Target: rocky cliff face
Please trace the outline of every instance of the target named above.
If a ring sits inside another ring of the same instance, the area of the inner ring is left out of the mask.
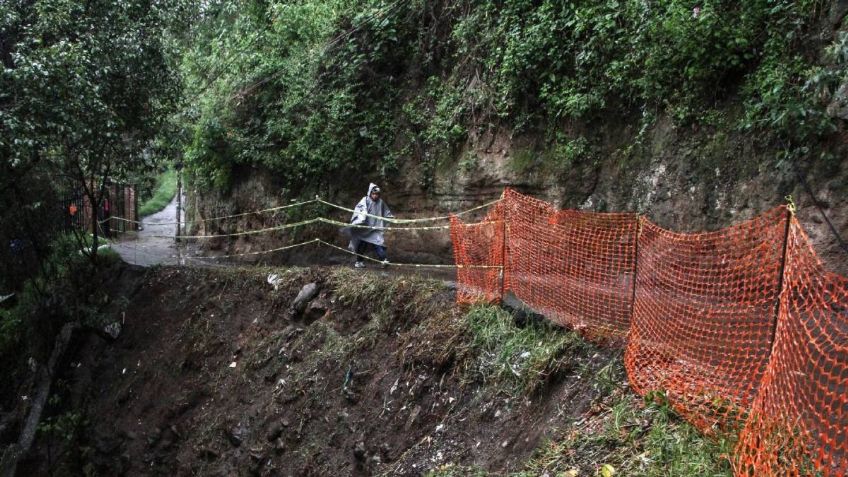
[[[661,226],[678,231],[693,232],[718,229],[749,218],[783,203],[790,194],[798,207],[797,214],[827,265],[836,272],[848,274],[848,257],[822,217],[823,211],[843,237],[848,237],[848,158],[845,145],[846,131],[834,137],[832,159],[811,161],[798,168],[776,161],[777,149],[758,146],[757,139],[741,133],[730,135],[707,128],[677,128],[669,119],[661,119],[649,130],[640,134],[627,125],[596,125],[595,134],[599,145],[565,166],[553,163],[548,151],[536,149],[532,136],[514,136],[507,130],[473,132],[451,160],[436,167],[430,187],[422,187],[422,165],[411,160],[402,165],[400,172],[384,181],[376,174],[359,178],[339,178],[339,183],[326,188],[321,195],[350,208],[362,195],[369,181],[384,183],[388,202],[400,217],[417,217],[437,215],[468,208],[498,197],[505,187],[512,187],[562,207],[599,211],[638,211]],[[220,194],[193,194],[190,205],[196,217],[210,217],[281,205],[290,201],[275,184],[274,178],[256,168],[241,173],[231,192]],[[446,231],[395,234],[390,241],[398,261],[449,261],[450,243]],[[317,235],[342,243],[333,229],[323,226],[284,235],[274,234],[210,243],[211,248],[223,248],[236,253],[266,249]],[[316,213],[346,221],[347,213],[323,209],[311,209],[282,216],[251,216],[197,226],[197,231],[208,235],[273,225],[279,221],[310,217]],[[805,177],[821,206],[821,212],[800,182],[799,173]],[[296,253],[275,260],[295,261],[304,254]]]

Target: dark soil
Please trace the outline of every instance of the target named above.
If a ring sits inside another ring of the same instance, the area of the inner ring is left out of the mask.
[[[590,348],[573,357],[533,395],[519,395],[480,381],[468,370],[473,351],[451,290],[434,282],[371,273],[366,280],[377,289],[391,290],[390,296],[350,296],[351,284],[329,269],[275,271],[282,277],[277,291],[267,281],[268,270],[210,269],[164,267],[126,274],[119,285],[128,293],[122,333],[113,343],[92,334],[77,342],[62,380],[69,404],[64,407],[82,416],[76,439],[61,452],[62,439],[42,437],[29,459],[21,466],[20,475],[68,474],[73,475],[420,475],[449,463],[503,473],[519,469],[537,447],[588,412],[599,391],[576,370],[596,370],[613,360],[612,352]],[[290,306],[303,285],[314,282],[320,290],[302,312],[292,312]]]

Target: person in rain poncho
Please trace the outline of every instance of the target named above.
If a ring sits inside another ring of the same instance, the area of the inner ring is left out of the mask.
[[[360,255],[365,255],[369,246],[374,249],[377,256],[383,263],[384,267],[388,265],[386,247],[384,243],[384,228],[388,223],[381,218],[394,218],[393,214],[381,196],[381,190],[376,184],[370,183],[366,197],[362,198],[356,206],[351,221],[351,225],[368,227],[351,227],[351,239],[349,245],[350,250]],[[361,257],[357,257],[354,266],[358,268],[366,267]]]

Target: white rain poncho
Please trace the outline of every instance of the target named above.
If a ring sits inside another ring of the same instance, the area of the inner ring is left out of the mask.
[[[369,184],[368,193],[359,202],[356,206],[351,221],[351,225],[366,225],[373,228],[351,228],[351,242],[350,247],[354,250],[359,241],[363,241],[380,246],[384,246],[384,232],[381,228],[387,226],[387,222],[377,217],[395,218],[385,202],[381,198],[375,201],[371,199],[371,192],[377,185],[373,183]]]

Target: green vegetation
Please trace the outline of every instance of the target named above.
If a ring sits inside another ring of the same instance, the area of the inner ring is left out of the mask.
[[[706,436],[676,415],[667,402],[655,396],[643,399],[636,395],[628,388],[622,360],[619,354],[598,370],[589,360],[575,366],[579,379],[593,384],[592,403],[587,413],[541,445],[513,476],[528,477],[541,475],[578,476],[633,475],[648,476],[689,475],[732,476],[729,456],[736,441],[732,435]],[[569,362],[592,352],[592,348],[572,332],[567,332],[544,322],[532,322],[523,327],[516,326],[513,315],[489,305],[470,308],[464,320],[469,328],[472,353],[469,358],[476,378],[491,382],[494,386],[520,393],[539,388],[555,373],[564,371]],[[483,469],[447,463],[432,470],[427,475],[435,477],[488,475]]]
[[[0,107],[3,210],[45,208],[27,191],[54,188],[50,178],[61,175],[97,204],[100,193],[89,181],[128,180],[154,172],[164,157],[184,157],[193,185],[226,193],[234,174],[257,167],[269,172],[283,197],[338,190],[340,177],[395,177],[401,167],[426,191],[437,175],[476,169],[475,150],[458,157],[465,139],[496,132],[532,139],[513,155],[512,167],[520,174],[563,175],[592,166],[609,155],[622,162],[640,159],[638,146],[658,118],[709,129],[693,154],[705,163],[724,158],[723,142],[708,139],[748,134],[760,145],[784,151],[783,160],[819,153],[836,124],[823,110],[844,75],[848,39],[819,31],[825,3],[815,0],[709,1],[705,2],[620,0],[563,3],[558,1],[444,2],[372,0],[232,1],[144,3],[133,0],[100,4],[90,10],[63,0],[9,1],[0,6],[0,52],[6,72],[0,77]],[[618,144],[588,124],[632,126]]]
[[[395,313],[398,317],[411,316],[422,318],[432,316],[444,308],[443,303],[436,302],[433,297],[444,290],[444,285],[441,281],[412,276],[388,280],[376,280],[370,275],[357,272],[348,268],[340,268],[332,271],[331,284],[333,290],[342,302],[351,305],[367,305],[371,311],[380,314],[386,314],[390,311],[399,311]]]
[[[554,326],[549,321],[531,321],[523,327],[516,326],[512,314],[500,308],[491,306],[475,306],[464,316],[470,331],[472,349],[476,352],[475,369],[478,376],[484,381],[491,381],[505,388],[524,393],[531,393],[537,390],[547,382],[548,378],[562,369],[578,350],[589,347],[575,332]]]
[[[100,326],[104,317],[104,308],[112,302],[107,292],[100,286],[101,273],[108,273],[108,268],[120,261],[118,255],[110,250],[102,251],[94,265],[81,250],[92,246],[92,236],[82,236],[84,243],[74,234],[62,234],[50,243],[47,259],[41,263],[37,274],[25,282],[15,297],[15,304],[9,309],[0,309],[0,362],[5,363],[0,369],[0,378],[7,383],[15,383],[25,368],[25,361],[31,356],[41,363],[45,363],[53,345],[53,337],[65,323],[74,321],[91,326]],[[7,395],[13,389],[7,389],[0,393],[0,404]]]
[[[139,206],[139,216],[142,217],[150,215],[163,210],[174,197],[176,193],[177,183],[177,175],[174,170],[169,169],[157,177],[156,183],[153,192],[152,196],[145,200],[143,204]]]
[[[604,408],[605,414],[595,425],[601,425],[600,429],[594,432],[586,427],[576,426],[561,440],[550,441],[538,449],[526,466],[526,470],[516,475],[523,477],[548,473],[552,475],[602,475],[602,465],[610,466],[617,475],[664,476],[675,475],[707,475],[715,477],[733,475],[728,458],[735,442],[731,439],[706,437],[691,425],[682,420],[666,407],[649,402],[644,403],[630,393],[618,395],[609,407]]]
[[[462,315],[451,311],[451,304],[439,299],[444,296],[444,285],[439,281],[410,277],[388,280],[374,280],[372,276],[347,269],[339,269],[332,272],[330,283],[335,295],[347,306],[366,306],[373,317],[366,330],[358,334],[357,340],[364,344],[374,341],[374,335],[415,327],[415,349],[408,351],[412,359],[436,357],[437,365],[460,359],[468,372],[466,379],[490,384],[512,394],[531,394],[540,390],[553,375],[569,367],[576,356],[586,352],[591,347],[576,334],[542,320],[529,322],[519,328],[512,314],[498,307],[487,305],[474,306]]]
[[[515,152],[511,158],[510,165],[515,172],[524,175],[535,173],[561,175],[581,163],[588,162],[593,162],[594,158],[588,139],[582,136],[571,139],[563,134],[559,134],[554,146],[548,149],[539,151],[528,149],[522,149]]]
[[[103,199],[107,181],[124,181],[154,169],[161,158],[170,153],[178,135],[171,126],[172,115],[177,111],[182,89],[174,55],[177,38],[192,17],[180,1],[149,2],[141,0],[86,3],[63,0],[11,0],[0,3],[0,171],[0,243],[18,242],[26,253],[0,254],[5,261],[22,263],[22,277],[14,277],[6,286],[16,290],[40,267],[38,262],[46,261],[50,242],[69,225],[66,201],[86,199],[92,206],[89,210],[95,215]],[[90,255],[92,263],[96,263],[96,246]]]
[[[517,133],[531,132],[545,140],[532,148],[533,160],[516,156],[515,168],[521,172],[543,165],[543,172],[563,172],[594,159],[593,137],[569,126],[577,121],[634,122],[641,134],[662,114],[682,125],[702,123],[729,132],[752,131],[766,144],[773,143],[807,155],[813,142],[835,129],[833,119],[824,114],[825,102],[842,78],[839,66],[845,59],[844,37],[819,56],[808,48],[825,5],[821,1],[759,0],[748,2],[712,1],[696,3],[673,0],[647,4],[639,0],[599,0],[579,3],[515,0],[499,2],[391,2],[387,0],[311,0],[297,3],[247,1],[239,10],[225,2],[212,4],[195,30],[200,39],[186,51],[182,66],[189,91],[201,99],[189,118],[191,143],[187,149],[189,167],[200,186],[227,187],[235,167],[258,164],[281,177],[287,191],[295,193],[328,186],[327,179],[364,171],[389,177],[407,160],[417,165],[419,184],[427,189],[440,167],[448,164],[466,171],[475,161],[466,158],[453,165],[459,146],[471,132],[506,127]],[[744,111],[716,122],[714,113],[725,100],[744,104]]]
[[[0,2],[0,225],[0,266],[0,295],[14,294],[14,304],[6,302],[0,316],[0,381],[8,384],[0,394],[0,408],[12,409],[10,402],[20,384],[27,385],[26,360],[30,357],[43,364],[51,352],[56,334],[67,321],[96,326],[110,300],[99,280],[116,261],[113,252],[97,253],[103,241],[88,235],[88,231],[75,230],[68,209],[69,203],[87,201],[95,218],[109,181],[126,182],[157,169],[162,157],[172,157],[179,135],[173,115],[179,110],[182,86],[177,67],[177,40],[195,16],[182,0],[85,2],[65,0],[10,0]]]

